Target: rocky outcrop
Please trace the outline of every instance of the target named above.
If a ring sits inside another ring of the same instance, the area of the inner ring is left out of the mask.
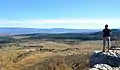
[[[104,52],[96,51],[91,55],[90,60],[90,65],[91,69],[89,70],[120,70],[120,54],[111,52]]]

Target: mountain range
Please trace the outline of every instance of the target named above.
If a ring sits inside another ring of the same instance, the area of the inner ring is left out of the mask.
[[[28,28],[19,28],[15,27],[17,28],[9,27],[1,27],[0,30],[0,35],[11,35],[22,34],[26,34],[39,33],[44,33],[53,34],[66,33],[91,33],[101,31],[101,29],[72,29],[58,28],[46,29],[42,29]]]
[[[19,28],[11,28],[13,29],[9,28],[2,28],[4,29],[0,29],[0,31],[3,35],[3,33],[6,34],[5,33],[7,34],[8,33],[12,35],[3,36],[5,35],[2,36],[0,36],[0,43],[4,43],[15,42],[19,39],[14,38],[17,37],[21,37],[23,39],[46,39],[50,40],[53,39],[51,40],[64,39],[78,39],[83,41],[90,40],[99,40],[103,39],[101,37],[101,32],[103,31],[95,30],[97,31],[93,30],[88,30],[87,32],[87,29],[83,30],[79,29],[81,30],[77,29],[73,29],[73,31],[76,30],[76,31],[79,30],[79,32],[73,32],[73,33],[69,31],[72,31],[72,29],[52,29],[48,30],[50,29],[44,29],[46,30],[42,29],[36,29],[40,31],[38,32],[37,30],[35,34],[34,32],[34,29],[29,29],[21,28],[23,29]],[[112,32],[111,40],[114,40],[114,37],[119,38],[120,38],[120,30],[118,29],[113,29],[111,30]],[[42,30],[45,31],[47,32],[46,33],[44,31],[43,33],[42,31]],[[52,31],[50,32],[47,33],[48,32],[47,31],[51,31],[50,30]],[[60,31],[65,31],[65,33],[63,32]],[[33,30],[33,32],[31,31],[29,30]],[[40,32],[41,32],[42,32],[41,34]]]

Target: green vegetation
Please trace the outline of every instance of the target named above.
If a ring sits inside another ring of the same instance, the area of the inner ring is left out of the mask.
[[[85,34],[73,33],[67,33],[65,34],[53,34],[39,35],[35,35],[28,38],[31,39],[74,39],[87,40],[100,40],[100,36],[97,36]]]
[[[7,37],[0,37],[0,43],[11,43],[17,41],[16,39],[6,36]]]

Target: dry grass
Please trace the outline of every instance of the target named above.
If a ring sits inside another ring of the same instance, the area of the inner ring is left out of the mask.
[[[51,58],[47,59],[46,59],[43,61],[38,63],[33,66],[30,66],[23,69],[24,70],[87,70],[89,67],[89,60],[88,62],[89,55],[70,55],[66,56],[55,56]]]
[[[19,43],[22,45],[19,45],[23,47],[25,48],[16,49],[19,47],[9,47],[9,49],[5,48],[0,51],[0,64],[1,70],[32,70],[87,70],[89,66],[89,56],[93,50],[99,50],[103,47],[101,47],[101,42],[99,41],[93,41],[81,42],[77,44],[73,44],[72,46],[64,43],[60,43],[48,41],[37,42],[32,41],[31,43],[29,42]],[[29,47],[31,44],[37,46],[43,46],[42,48],[38,47],[32,47],[28,49],[29,48],[24,47],[24,46],[28,45]],[[37,49],[32,51],[27,51],[31,49]],[[44,51],[44,49],[49,49],[47,50],[49,51]],[[48,50],[50,49],[55,49],[51,51],[50,51]],[[40,49],[43,49],[43,51],[38,50]]]

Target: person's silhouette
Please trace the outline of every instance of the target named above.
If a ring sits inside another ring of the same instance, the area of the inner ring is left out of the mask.
[[[105,27],[102,32],[103,34],[103,52],[105,52],[105,49],[106,47],[105,46],[107,41],[108,48],[108,52],[109,52],[109,48],[111,45],[110,40],[110,36],[111,30],[109,29],[107,24],[106,23]]]

